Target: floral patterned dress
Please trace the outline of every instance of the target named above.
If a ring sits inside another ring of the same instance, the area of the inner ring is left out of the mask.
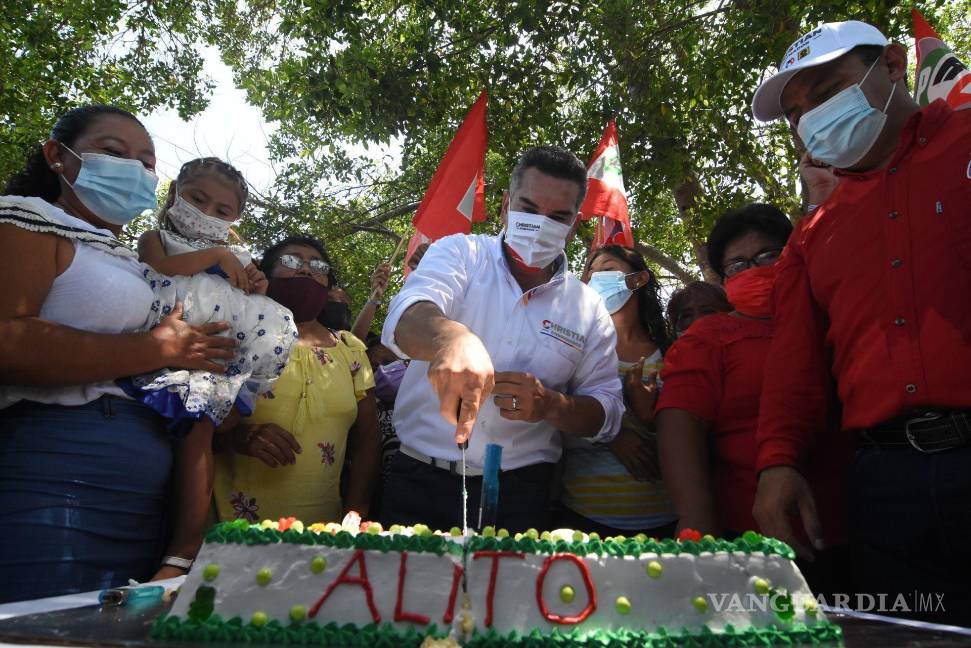
[[[293,516],[306,522],[340,521],[342,515],[340,483],[349,430],[356,420],[358,403],[375,384],[364,344],[348,332],[339,332],[340,341],[333,347],[310,347],[297,344],[292,347],[288,364],[273,388],[272,397],[259,399],[254,412],[245,423],[274,423],[293,434],[302,449],[295,464],[270,468],[257,458],[226,452],[217,454],[214,494],[219,519],[224,521],[241,518],[255,521]]]

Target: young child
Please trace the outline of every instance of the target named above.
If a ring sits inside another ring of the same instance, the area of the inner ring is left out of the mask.
[[[185,163],[171,186],[167,200],[159,215],[159,230],[146,232],[138,242],[139,259],[161,275],[148,277],[159,298],[153,308],[163,316],[181,308],[186,321],[193,324],[227,320],[238,343],[236,359],[228,363],[225,373],[165,370],[122,381],[127,392],[173,421],[170,427],[177,438],[192,428],[179,442],[176,466],[177,513],[173,535],[165,555],[192,558],[201,544],[212,493],[213,477],[212,438],[216,428],[231,412],[250,415],[257,397],[266,394],[285,366],[290,348],[298,335],[290,311],[265,296],[268,280],[254,265],[246,249],[229,243],[231,224],[241,216],[248,192],[244,178],[234,167],[216,158],[201,158]],[[184,570],[165,565],[155,578],[180,575]]]

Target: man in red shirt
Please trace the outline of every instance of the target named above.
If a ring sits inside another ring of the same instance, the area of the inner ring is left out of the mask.
[[[908,94],[906,51],[869,25],[852,21],[826,24],[799,38],[788,50],[777,74],[763,82],[753,99],[753,115],[764,122],[784,117],[806,147],[812,165],[832,166],[839,181],[831,195],[800,222],[780,260],[773,294],[775,331],[766,369],[757,438],[759,482],[753,514],[764,532],[793,543],[804,557],[812,550],[797,544],[786,512],[798,511],[809,538],[820,549],[822,533],[810,488],[800,468],[824,427],[827,384],[835,377],[843,406],[842,429],[858,442],[849,491],[850,537],[860,591],[886,594],[885,610],[965,624],[971,623],[968,577],[971,572],[971,247],[971,110],[954,112],[941,100],[921,109]]]

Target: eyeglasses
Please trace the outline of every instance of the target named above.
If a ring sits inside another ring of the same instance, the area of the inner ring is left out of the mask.
[[[780,257],[783,248],[773,248],[761,252],[750,258],[745,259],[741,258],[737,258],[723,266],[722,272],[726,277],[730,277],[754,266],[760,267],[772,265]]]
[[[297,255],[289,254],[280,255],[279,262],[281,265],[294,271],[298,271],[306,265],[311,273],[316,275],[325,276],[329,273],[331,266],[326,262],[320,259],[315,259],[305,260]]]

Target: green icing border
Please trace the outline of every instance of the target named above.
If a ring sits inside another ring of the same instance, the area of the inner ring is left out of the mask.
[[[629,538],[592,539],[585,542],[537,539],[526,536],[519,538],[474,535],[465,544],[469,551],[514,551],[537,554],[572,553],[583,557],[589,554],[637,557],[645,553],[698,555],[705,552],[761,552],[767,555],[777,555],[790,560],[795,559],[795,553],[788,545],[776,539],[752,533],[732,541],[706,538],[699,541],[666,539],[662,540]],[[451,540],[451,536],[431,535],[378,534],[339,532],[335,534],[305,531],[264,529],[238,520],[216,524],[207,534],[204,540],[208,543],[259,545],[281,543],[319,545],[348,549],[360,549],[386,552],[395,551],[462,554],[463,544]]]
[[[559,646],[566,648],[626,648],[630,646],[644,646],[652,648],[685,646],[714,648],[827,643],[836,642],[842,638],[842,630],[832,622],[821,621],[810,626],[800,623],[784,628],[769,627],[738,630],[729,625],[721,632],[713,632],[706,627],[696,633],[686,629],[671,633],[662,628],[652,632],[633,629],[585,632],[574,629],[565,632],[555,627],[548,635],[537,629],[525,634],[514,631],[504,634],[491,630],[486,633],[475,633],[465,646],[477,648],[498,648],[511,645],[532,648]],[[273,619],[261,627],[256,627],[235,617],[226,622],[216,614],[202,623],[166,614],[155,621],[150,636],[158,640],[316,645],[355,648],[396,648],[400,646],[418,646],[428,636],[439,638],[447,636],[447,630],[439,630],[434,624],[420,631],[412,627],[403,632],[390,624],[359,626],[331,622],[322,626],[314,622],[282,624]]]
[[[423,552],[441,555],[447,552],[460,556],[463,550],[461,544],[449,541],[447,537],[435,535],[425,536],[394,534],[388,535],[364,533],[352,534],[344,530],[334,534],[326,532],[318,533],[307,530],[300,532],[290,529],[283,532],[272,529],[263,529],[258,526],[246,524],[241,525],[237,521],[218,523],[205,536],[205,543],[260,545],[283,543],[325,546],[346,549],[359,549],[386,552]]]

